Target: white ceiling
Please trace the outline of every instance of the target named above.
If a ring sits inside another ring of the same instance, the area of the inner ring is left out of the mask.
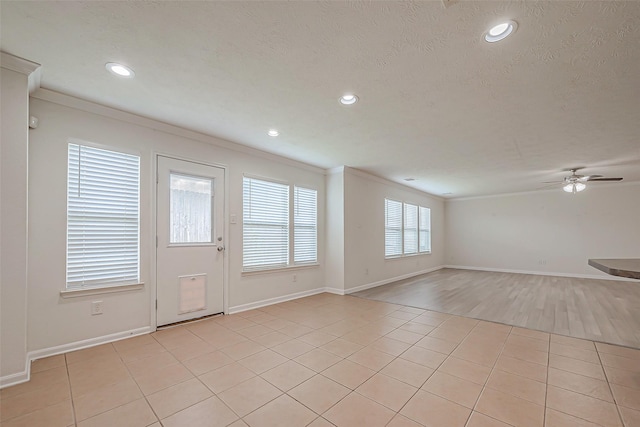
[[[102,2],[1,1],[1,50],[43,64],[41,86],[326,168],[348,165],[404,184],[403,177],[417,178],[407,185],[438,195],[449,191],[455,197],[535,190],[545,181],[564,177],[563,168],[586,166],[583,173],[625,177],[625,181],[640,181],[640,1],[467,2],[453,1],[394,2],[272,2]],[[520,26],[515,34],[500,43],[490,44],[482,40],[483,31],[504,19],[515,19]],[[103,66],[112,60],[131,66],[137,74],[134,80],[116,79]],[[345,92],[356,92],[361,101],[352,107],[340,106],[337,98]],[[265,132],[275,126],[282,135],[270,139]]]

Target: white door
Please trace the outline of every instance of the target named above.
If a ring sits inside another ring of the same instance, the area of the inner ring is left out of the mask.
[[[224,248],[224,169],[198,163],[158,156],[157,212],[157,325],[159,326],[223,312]]]

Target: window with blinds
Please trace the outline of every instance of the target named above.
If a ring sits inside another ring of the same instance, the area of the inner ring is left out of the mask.
[[[431,250],[430,221],[430,209],[425,207],[419,206],[419,252],[430,252]]]
[[[139,283],[139,180],[140,160],[139,156],[74,144],[69,144],[68,151],[67,239],[67,289],[100,287]]]
[[[414,254],[418,252],[418,206],[405,203],[404,206],[404,254]]]
[[[414,255],[420,253],[428,253],[431,251],[430,232],[430,209],[425,207],[393,200],[385,199],[385,258],[400,257],[406,255]]]
[[[298,264],[313,263],[317,262],[317,191],[315,190],[295,186],[294,191],[294,264]]]
[[[252,178],[244,176],[243,181],[243,271],[261,270],[316,263],[317,259],[317,190],[310,189]],[[292,220],[293,233],[290,232]]]
[[[259,269],[283,267],[287,266],[289,262],[289,186],[278,183],[244,177],[243,182],[243,269],[247,271]]]
[[[385,257],[401,256],[403,252],[403,238],[402,231],[403,215],[402,202],[386,199],[385,200]]]

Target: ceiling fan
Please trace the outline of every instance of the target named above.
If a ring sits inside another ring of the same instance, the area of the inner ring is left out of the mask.
[[[582,191],[586,188],[586,182],[613,182],[620,181],[624,178],[608,178],[601,175],[580,175],[576,172],[584,168],[575,168],[567,170],[571,172],[571,175],[567,176],[561,181],[553,181],[543,182],[546,184],[561,184],[564,191],[566,192],[575,194]]]

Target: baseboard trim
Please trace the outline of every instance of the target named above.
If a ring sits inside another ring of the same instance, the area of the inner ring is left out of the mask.
[[[228,314],[233,314],[242,312],[267,306],[279,303],[297,299],[318,294],[325,292],[326,288],[323,287],[314,289],[290,294],[285,295],[278,297],[270,298],[245,304],[229,307]]]
[[[445,268],[446,267],[441,265],[431,268],[402,275],[387,279],[347,289],[344,290],[344,294],[349,294],[372,288],[380,286],[401,280],[402,280],[425,274]]]
[[[451,265],[445,265],[444,268],[481,271],[523,274],[548,276],[589,279],[603,280],[620,281],[633,281],[633,279],[624,278],[612,276],[609,277],[598,275],[577,274],[571,273],[549,272],[532,271],[512,269],[508,269],[492,268],[471,266]]]
[[[345,291],[346,290],[332,287],[325,287],[324,289],[324,293],[325,292],[338,295],[345,295]]]
[[[150,333],[154,331],[153,327],[148,326],[131,330],[116,333],[53,347],[32,351],[27,353],[27,358],[26,371],[5,376],[0,378],[0,389],[10,386],[19,384],[30,380],[30,374],[31,362],[47,357],[96,346],[136,336]]]
[[[29,381],[30,371],[30,363],[28,363],[26,369],[21,372],[0,377],[0,389],[14,385],[15,385]]]

